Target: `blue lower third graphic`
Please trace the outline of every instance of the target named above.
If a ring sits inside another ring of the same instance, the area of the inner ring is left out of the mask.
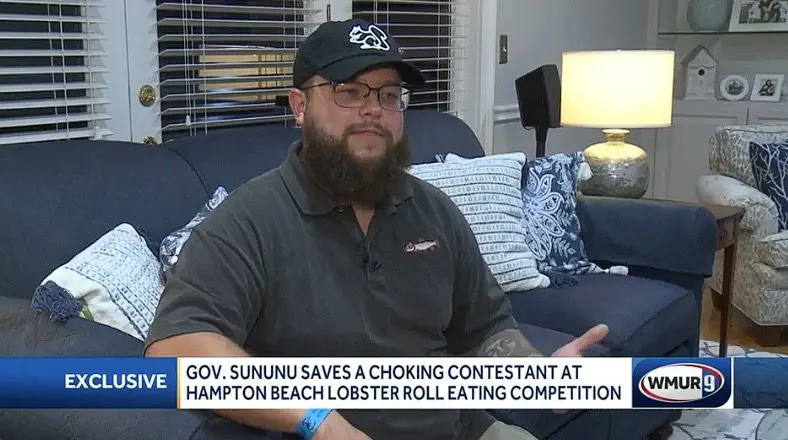
[[[731,396],[731,360],[727,358],[633,358],[633,408],[718,408],[728,403]]]
[[[62,358],[40,357],[36,358],[0,358],[0,408],[88,409],[93,408],[121,409],[140,408],[177,408],[177,360],[160,358]]]
[[[734,382],[734,408],[788,409],[788,359],[775,357],[749,358],[734,358],[733,368]]]

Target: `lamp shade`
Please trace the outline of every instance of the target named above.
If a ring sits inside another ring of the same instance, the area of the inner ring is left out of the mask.
[[[675,53],[671,51],[651,50],[614,50],[610,51],[585,51],[565,52],[562,57],[561,94],[561,125],[568,126],[603,128],[636,128],[665,127],[671,125],[673,98]]]

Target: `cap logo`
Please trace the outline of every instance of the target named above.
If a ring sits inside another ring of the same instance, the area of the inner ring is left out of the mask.
[[[387,41],[388,37],[386,33],[378,27],[374,25],[369,25],[368,29],[362,29],[362,27],[356,24],[349,33],[349,40],[351,43],[358,44],[361,49],[372,49],[384,51],[390,51],[390,46]]]

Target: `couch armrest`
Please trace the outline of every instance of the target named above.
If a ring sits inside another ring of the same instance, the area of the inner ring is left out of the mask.
[[[0,436],[7,438],[58,439],[73,438],[85,439],[102,438],[125,440],[136,440],[142,438],[202,439],[271,440],[283,438],[279,434],[266,432],[231,422],[208,411],[151,410],[65,409],[32,409],[28,410],[0,410]],[[143,342],[109,326],[80,318],[74,318],[62,323],[52,321],[46,314],[33,309],[29,300],[0,295],[0,357],[22,356],[77,357],[138,357],[142,355]]]
[[[758,261],[774,269],[784,269],[788,268],[788,230],[761,238],[755,244],[755,253]]]
[[[578,200],[577,212],[581,225],[581,233],[589,260],[632,266],[637,266],[684,274],[712,276],[718,231],[714,217],[708,210],[699,205],[686,203],[645,199],[630,199],[580,196]]]
[[[111,357],[142,356],[143,342],[113,327],[82,318],[72,318],[63,323],[55,322],[45,313],[34,309],[30,300],[4,296],[0,296],[0,356],[23,356],[84,357],[101,356]]]
[[[756,236],[767,236],[777,232],[778,218],[778,212],[775,204],[769,197],[752,187],[731,177],[719,175],[704,175],[699,178],[698,185],[696,190],[698,199],[704,203],[738,207],[746,210],[740,225],[742,229],[753,232]]]

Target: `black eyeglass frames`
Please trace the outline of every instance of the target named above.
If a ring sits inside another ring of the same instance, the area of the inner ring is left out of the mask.
[[[325,86],[331,86],[335,102],[338,106],[346,108],[357,108],[363,106],[368,96],[375,90],[378,100],[382,108],[392,111],[403,111],[407,109],[410,99],[411,90],[407,86],[400,84],[390,84],[375,88],[363,83],[353,82],[336,83],[332,82],[325,82],[300,88],[303,90]]]

